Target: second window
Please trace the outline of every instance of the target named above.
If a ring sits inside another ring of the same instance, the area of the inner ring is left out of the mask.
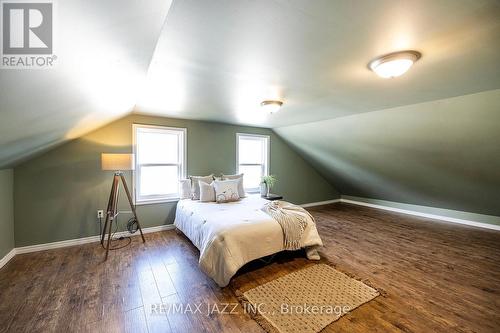
[[[244,174],[244,182],[245,190],[249,192],[258,192],[259,190],[261,179],[264,176],[269,174],[269,148],[270,140],[269,136],[237,133],[237,171]]]

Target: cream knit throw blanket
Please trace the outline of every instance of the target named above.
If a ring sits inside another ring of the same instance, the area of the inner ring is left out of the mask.
[[[284,249],[289,250],[296,250],[304,247],[301,241],[305,229],[308,223],[308,220],[314,221],[313,217],[303,208],[285,201],[271,201],[266,203],[262,209],[265,212],[277,221],[282,228],[284,235]]]

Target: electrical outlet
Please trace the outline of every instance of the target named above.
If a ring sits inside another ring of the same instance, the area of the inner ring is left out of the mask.
[[[104,212],[103,210],[97,210],[97,218],[103,218]]]

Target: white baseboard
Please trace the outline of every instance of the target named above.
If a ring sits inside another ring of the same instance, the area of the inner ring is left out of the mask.
[[[426,213],[410,210],[392,207],[384,205],[375,204],[366,202],[353,200],[349,199],[341,198],[339,202],[353,204],[363,206],[385,210],[400,213],[432,219],[442,220],[443,221],[461,224],[478,227],[494,230],[500,231],[500,225],[485,223],[469,220],[456,218],[448,216]]]
[[[4,256],[4,257],[0,259],[0,269],[10,261],[16,254],[16,248],[14,248],[9,252]]]
[[[75,239],[61,241],[34,245],[15,248],[8,253],[5,257],[0,260],[0,268],[4,266],[14,255],[41,251],[65,247],[85,244],[100,241],[100,235],[95,235],[97,236],[93,236]],[[164,225],[153,227],[143,228],[143,233],[150,233],[162,231],[175,229],[175,225],[171,224],[169,225]],[[115,237],[126,236],[130,236],[131,234],[127,231],[124,231],[115,233]],[[141,233],[137,232],[132,235],[137,237]]]
[[[415,210],[392,207],[387,205],[376,204],[367,202],[349,199],[341,197],[340,199],[336,199],[324,201],[301,204],[300,206],[305,208],[342,202],[379,209],[405,214],[450,222],[460,224],[483,228],[500,231],[500,225],[498,225],[453,217],[444,215],[420,212]],[[406,204],[394,202],[388,202],[392,204],[401,206]],[[479,214],[475,214],[464,212],[458,212],[461,213],[466,213],[475,216],[482,216]],[[421,206],[412,205],[410,206],[416,207],[429,208]]]
[[[337,203],[341,201],[340,197],[339,199],[334,199],[325,201],[315,202],[303,204],[299,205],[304,208],[318,206],[330,204]]]

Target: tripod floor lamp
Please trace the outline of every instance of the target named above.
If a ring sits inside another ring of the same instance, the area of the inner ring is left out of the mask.
[[[134,170],[134,154],[114,154],[102,153],[101,158],[102,170],[115,171],[112,184],[107,207],[105,222],[101,238],[101,243],[104,247],[104,241],[107,228],[107,239],[105,260],[107,260],[109,252],[112,232],[112,225],[118,214],[118,203],[120,183],[120,180],[125,190],[130,207],[134,217],[143,242],[146,242],[137,216],[135,207],[123,173],[126,170]]]

